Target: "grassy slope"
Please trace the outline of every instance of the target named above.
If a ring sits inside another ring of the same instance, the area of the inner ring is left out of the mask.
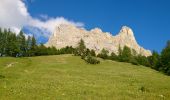
[[[73,99],[71,100],[79,99],[83,100],[83,99],[87,100],[94,99],[92,100],[109,99],[125,99],[134,100],[138,99],[142,100],[165,99],[170,99],[170,77],[164,75],[149,68],[141,66],[135,66],[130,64],[111,61],[103,61],[98,65],[91,65],[87,64],[82,60],[78,57],[76,57],[69,55],[61,55],[57,56],[48,56],[25,58],[0,58],[0,100],[36,100],[36,99],[40,100]],[[143,86],[143,91],[140,90]]]

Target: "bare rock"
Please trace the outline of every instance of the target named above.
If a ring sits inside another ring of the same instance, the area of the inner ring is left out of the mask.
[[[102,32],[102,30],[98,28],[93,29],[90,31],[88,31],[84,29],[78,28],[72,25],[64,24],[59,25],[61,26],[56,27],[56,29],[49,39],[49,40],[46,44],[46,46],[55,46],[56,48],[60,48],[68,46],[71,46],[76,47],[81,38],[82,39],[83,39],[87,48],[92,49],[93,49],[98,53],[104,48],[108,50],[110,53],[113,52],[118,53],[118,51],[119,45],[122,49],[125,46],[127,46],[132,49],[133,49],[138,53],[136,54],[140,54],[144,56],[150,56],[151,54],[150,50],[147,50],[137,44],[134,34],[131,28],[127,27],[128,26],[123,26],[119,33],[115,36],[112,36],[110,33],[106,32]]]

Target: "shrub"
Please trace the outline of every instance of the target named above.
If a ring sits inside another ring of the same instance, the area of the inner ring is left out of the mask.
[[[131,58],[129,62],[134,65],[139,65],[138,60],[137,62],[136,58],[132,57],[134,58]]]
[[[90,55],[95,57],[96,55],[95,51],[93,49],[90,51]]]
[[[87,57],[86,55],[85,61],[90,64],[99,64],[100,62],[100,61],[90,55],[88,55]]]
[[[142,85],[139,89],[140,91],[145,92],[146,90],[147,89],[143,86]]]

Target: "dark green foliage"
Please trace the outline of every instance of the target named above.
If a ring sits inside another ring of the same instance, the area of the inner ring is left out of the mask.
[[[36,56],[37,54],[35,53],[37,53],[36,49],[37,51],[37,46],[35,37],[33,36],[31,39],[31,45],[30,50],[31,56]]]
[[[122,49],[119,44],[118,53],[118,58],[119,62],[122,57]]]
[[[132,56],[137,56],[137,52],[133,49],[131,51]]]
[[[57,49],[54,47],[45,47],[43,44],[37,45],[36,40],[34,36],[32,37],[28,36],[28,37],[26,40],[24,33],[22,31],[17,35],[9,30],[4,29],[3,32],[0,28],[0,56],[5,56],[20,57],[37,56],[46,55],[50,55],[67,54],[74,54],[72,53],[76,50],[72,47],[68,47],[70,46],[64,47],[66,48]]]
[[[26,56],[27,49],[26,40],[26,39],[23,32],[21,30],[17,38],[19,47],[19,55],[17,56]]]
[[[95,57],[96,55],[95,51],[93,49],[90,51],[90,55]]]
[[[112,60],[118,61],[116,60],[118,60],[118,56],[113,52],[112,51],[110,58]]]
[[[149,63],[150,63],[150,67],[154,69],[159,70],[159,67],[158,67],[160,59],[160,55],[155,51],[153,51],[151,56],[148,57]]]
[[[40,46],[37,48],[37,50],[36,50],[37,52],[36,52],[36,56],[41,56],[41,55],[48,55],[49,53],[48,52],[50,52],[50,51],[48,51],[50,49],[45,47],[43,44],[40,44]],[[51,53],[50,53],[51,54]]]
[[[166,46],[161,53],[161,59],[160,66],[159,70],[162,71],[168,75],[170,75],[170,41],[168,41]]]
[[[95,51],[94,50],[90,50],[87,48],[86,47],[83,40],[81,39],[79,43],[78,42],[78,46],[74,51],[74,55],[77,56],[81,56],[81,59],[85,60],[87,63],[92,64],[98,64],[101,62],[95,58],[93,57],[96,56]]]
[[[139,65],[139,62],[138,62],[136,57],[135,56],[131,58],[129,62],[134,65]]]
[[[1,75],[0,74],[0,79],[5,78],[5,76]]]
[[[85,57],[85,61],[90,64],[99,64],[100,62],[100,61],[90,55],[89,55]]]
[[[104,59],[108,59],[109,57],[108,58],[109,51],[103,48],[101,52],[102,53],[100,53],[96,56]]]
[[[137,62],[141,65],[143,65],[149,67],[150,65],[148,58],[146,56],[138,55],[136,58]]]
[[[78,47],[76,49],[74,53],[76,56],[83,56],[84,55],[86,51],[86,47],[83,40],[81,39],[79,43],[78,42]]]
[[[62,49],[58,50],[57,54],[73,54],[75,50],[72,46],[67,46],[64,48],[60,48]]]
[[[143,86],[141,86],[139,90],[142,92],[146,92],[146,88]]]
[[[0,31],[0,56],[11,56],[16,57],[20,55],[18,54],[22,51],[21,50],[19,46],[19,42],[17,38],[18,38],[14,33],[9,30],[4,29],[3,31]]]
[[[132,56],[131,51],[131,49],[129,47],[125,46],[124,47],[122,51],[120,51],[119,56],[119,61],[124,62],[129,62]]]
[[[29,56],[31,56],[31,37],[29,35],[28,38],[26,41],[26,48],[27,46],[26,50],[26,54],[24,55]]]

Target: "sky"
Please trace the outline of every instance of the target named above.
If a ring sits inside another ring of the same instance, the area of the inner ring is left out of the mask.
[[[48,40],[48,38],[54,30],[55,26],[63,23],[67,23],[72,24],[78,27],[82,27],[88,30],[97,27],[101,28],[105,32],[109,32],[114,35],[118,34],[122,26],[126,26],[131,27],[133,31],[137,41],[140,45],[147,49],[154,50],[159,52],[165,47],[167,40],[170,40],[170,0],[0,0],[0,27],[9,28],[13,29],[17,33],[22,30],[29,35],[34,34],[39,40],[39,42],[44,42]]]

